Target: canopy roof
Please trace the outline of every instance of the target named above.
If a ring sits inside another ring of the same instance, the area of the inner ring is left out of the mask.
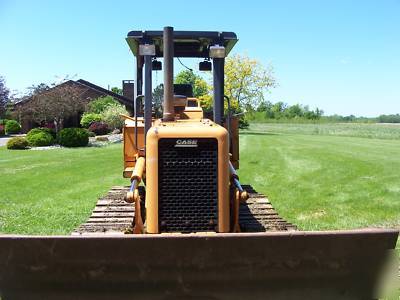
[[[216,44],[223,45],[226,49],[226,54],[227,56],[238,40],[236,34],[232,32],[200,31],[174,31],[174,57],[194,57],[209,58],[209,47]],[[156,51],[156,57],[163,57],[163,31],[130,31],[128,34],[126,39],[129,46],[134,55],[137,56],[140,43],[141,44],[154,44]]]

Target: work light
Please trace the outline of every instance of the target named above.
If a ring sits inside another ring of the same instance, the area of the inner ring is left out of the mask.
[[[214,46],[210,46],[209,51],[209,57],[214,58],[224,58],[226,56],[225,47],[218,45],[212,45]]]

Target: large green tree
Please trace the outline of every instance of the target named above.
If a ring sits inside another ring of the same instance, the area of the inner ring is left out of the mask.
[[[204,78],[197,74],[196,74],[191,70],[184,70],[179,72],[175,78],[175,84],[191,84],[193,88],[193,96],[199,99],[202,107],[207,111],[212,110],[212,96],[210,95],[211,87]]]
[[[248,56],[236,54],[227,58],[225,64],[225,93],[231,100],[234,104],[236,102],[238,106],[246,111],[254,111],[261,103],[265,101],[265,94],[272,88],[276,86],[276,80],[273,74],[273,70],[271,66],[265,67],[259,62],[257,60],[249,58]]]
[[[209,87],[207,83],[201,76],[196,74],[191,70],[184,70],[180,72],[179,72],[175,78],[175,83],[178,84],[191,84],[193,88],[193,96],[197,98],[199,98],[209,93]]]

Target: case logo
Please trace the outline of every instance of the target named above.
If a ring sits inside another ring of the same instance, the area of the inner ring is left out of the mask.
[[[198,139],[177,139],[176,142],[175,147],[198,147],[197,140]]]

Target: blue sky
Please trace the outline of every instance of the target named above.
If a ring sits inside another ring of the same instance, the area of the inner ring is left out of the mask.
[[[204,30],[233,31],[237,33],[239,41],[234,52],[245,53],[266,65],[272,63],[279,86],[271,91],[266,97],[273,102],[282,101],[292,104],[299,103],[321,108],[328,114],[335,114],[374,116],[381,114],[400,113],[400,0],[366,1],[250,1],[77,1],[36,1],[0,0],[0,75],[5,77],[7,87],[21,91],[33,84],[56,81],[56,76],[76,75],[76,79],[82,78],[104,87],[121,85],[121,79],[133,79],[133,57],[124,39],[128,31],[135,29],[161,29],[167,25],[174,26],[176,30]],[[162,81],[161,72],[156,79]]]

